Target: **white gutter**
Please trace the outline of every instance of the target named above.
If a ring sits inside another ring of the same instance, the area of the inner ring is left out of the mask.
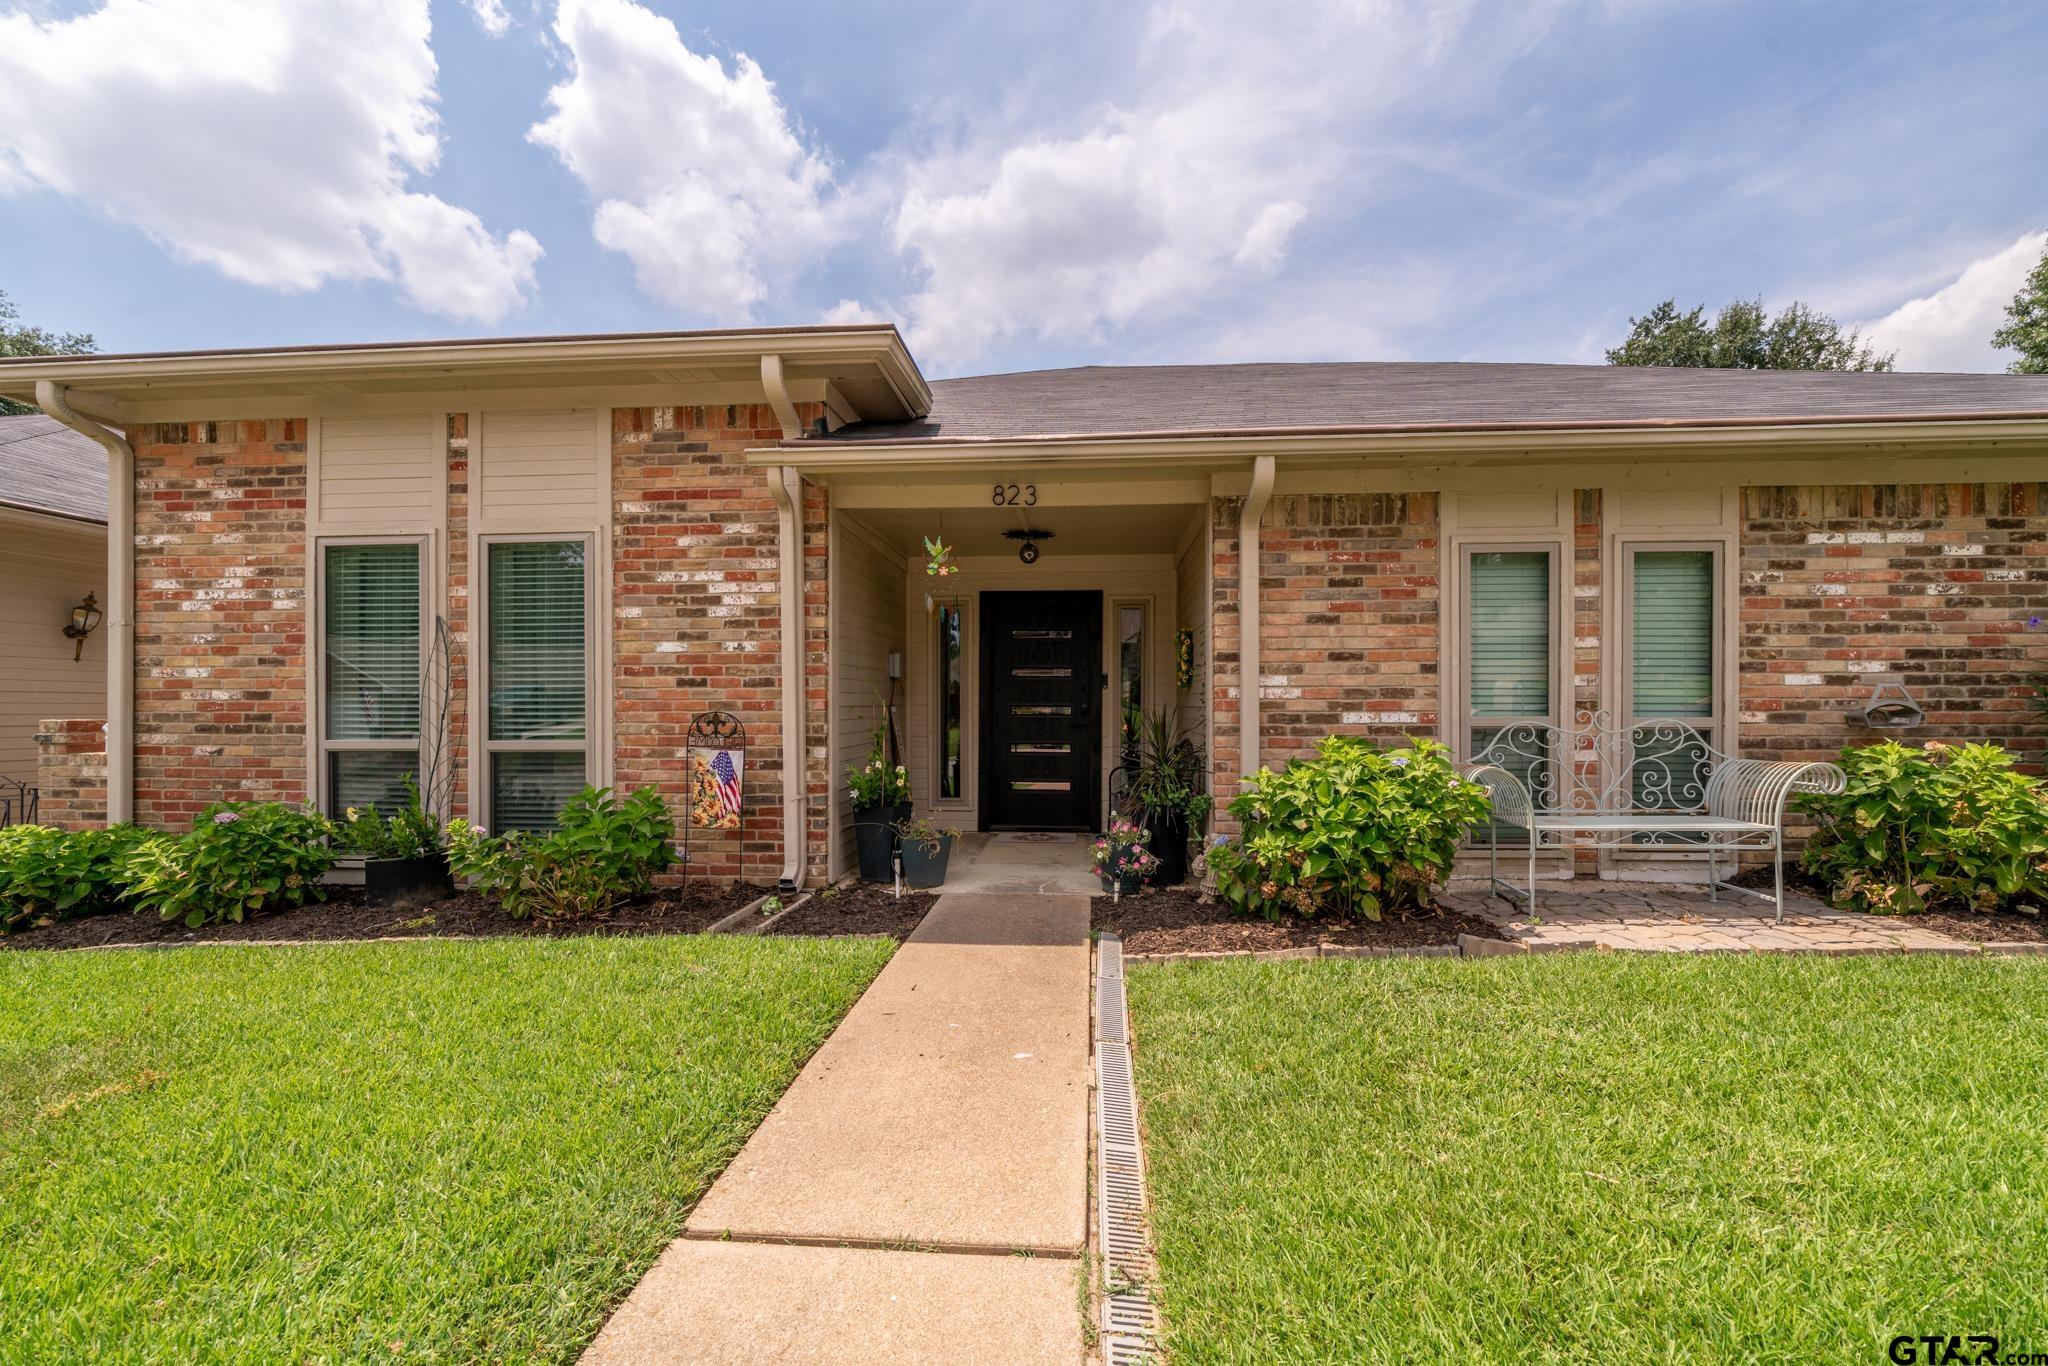
[[[780,889],[791,892],[800,888],[805,878],[806,812],[806,770],[803,611],[802,475],[794,466],[783,465],[766,468],[770,491],[778,510],[782,765],[784,862],[779,881]],[[786,438],[801,437],[801,424],[786,387],[780,356],[763,355],[761,363],[762,383]]]
[[[135,655],[133,557],[134,535],[134,453],[124,436],[73,410],[66,401],[66,387],[41,379],[34,390],[39,408],[53,419],[100,444],[108,454],[107,590],[106,616],[108,660],[106,676],[106,818],[108,825],[130,822],[133,817],[133,680]]]
[[[1253,461],[1250,487],[1240,511],[1238,530],[1239,586],[1239,774],[1249,774],[1258,771],[1261,732],[1260,681],[1260,520],[1271,494],[1275,477],[1275,457],[1261,454]]]

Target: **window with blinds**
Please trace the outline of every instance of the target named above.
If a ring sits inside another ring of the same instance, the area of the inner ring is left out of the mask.
[[[1508,725],[1519,722],[1546,722],[1551,719],[1554,670],[1553,552],[1548,549],[1470,551],[1465,563],[1464,732],[1468,755],[1480,752]],[[1518,745],[1516,754],[1499,756],[1501,762],[1525,782],[1541,805],[1548,790],[1549,754],[1521,753]],[[1527,839],[1523,828],[1502,825],[1498,837],[1506,844]]]
[[[1706,743],[1716,725],[1716,554],[1708,548],[1630,548],[1630,578],[1628,706],[1634,751],[1630,782],[1638,810],[1696,811],[1704,804],[1708,767]],[[1645,836],[1634,842],[1652,844],[1661,842]],[[1681,727],[1649,724],[1680,721]]]
[[[487,687],[485,746],[491,806],[490,826],[500,831],[551,829],[564,803],[588,782],[589,622],[587,547],[582,540],[492,542],[487,545]]]
[[[1551,714],[1552,658],[1551,554],[1545,550],[1472,553],[1467,576],[1468,619],[1466,676],[1469,715],[1475,718],[1547,719]]]
[[[1633,553],[1631,709],[1636,720],[1711,717],[1714,698],[1714,553],[1709,550],[1639,550]]]
[[[405,779],[418,771],[421,724],[422,603],[419,541],[324,545],[321,659],[322,697],[322,748],[329,811],[375,804],[388,813],[406,800]]]

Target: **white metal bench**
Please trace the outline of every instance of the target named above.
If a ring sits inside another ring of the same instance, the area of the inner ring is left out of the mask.
[[[1768,851],[1774,855],[1776,918],[1781,921],[1784,907],[1784,821],[1793,793],[1839,794],[1847,781],[1835,764],[1738,758],[1714,749],[1694,722],[1645,720],[1617,727],[1605,713],[1581,713],[1574,728],[1544,723],[1512,723],[1493,733],[1472,757],[1465,774],[1486,788],[1494,806],[1488,831],[1489,873],[1495,891],[1513,895],[1534,912],[1538,851],[1583,842],[1595,847],[1706,852],[1710,897],[1723,887],[1747,892],[1721,877],[1723,856],[1736,871],[1743,851]],[[1499,871],[1499,837],[1502,824],[1527,831],[1528,882],[1521,888],[1502,880]]]

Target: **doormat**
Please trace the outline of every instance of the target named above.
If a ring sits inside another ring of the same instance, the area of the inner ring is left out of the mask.
[[[1076,837],[1071,833],[1048,832],[1000,832],[993,837],[994,842],[1001,843],[1056,844],[1070,844]]]

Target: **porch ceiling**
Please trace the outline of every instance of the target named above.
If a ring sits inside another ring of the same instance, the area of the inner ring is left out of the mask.
[[[863,508],[851,514],[906,556],[923,554],[922,538],[937,534],[943,525],[944,539],[961,556],[1016,555],[1018,544],[1003,537],[1007,530],[1031,528],[1053,531],[1054,537],[1040,546],[1046,562],[1065,556],[1124,554],[1173,554],[1192,524],[1204,514],[1204,504],[1144,504],[1140,505],[952,508]]]

